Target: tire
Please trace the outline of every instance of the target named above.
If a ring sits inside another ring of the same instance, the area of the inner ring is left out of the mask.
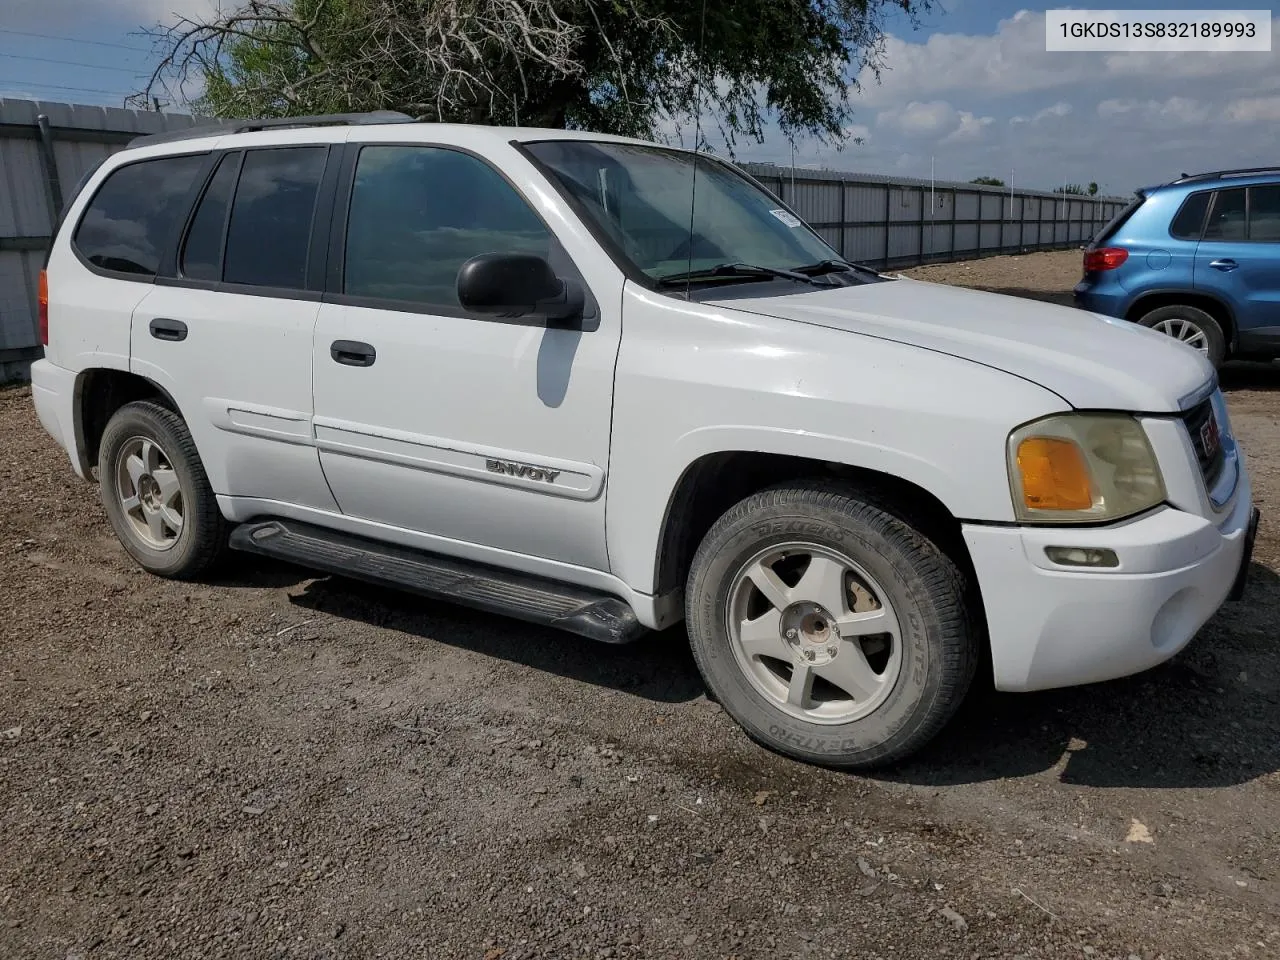
[[[1225,335],[1217,320],[1204,310],[1190,306],[1177,304],[1154,309],[1137,320],[1140,325],[1159,331],[1204,352],[1216,370],[1227,360],[1227,347]]]
[[[962,703],[975,674],[980,630],[968,607],[965,578],[954,562],[916,528],[849,486],[815,481],[781,486],[753,495],[729,510],[706,535],[693,560],[687,584],[686,617],[693,654],[711,694],[757,743],[800,761],[847,770],[887,765],[914,753],[940,731]],[[771,569],[779,581],[760,589],[761,579],[757,566]],[[840,636],[886,626],[897,629],[878,636]],[[845,621],[834,633],[831,620]],[[820,678],[806,689],[808,676]],[[859,693],[850,693],[848,676]]]
[[[182,418],[158,404],[143,401],[126,404],[112,416],[104,431],[99,451],[99,486],[108,519],[126,551],[148,572],[171,579],[192,579],[211,568],[221,557],[227,544],[228,525],[220,511],[192,439]]]

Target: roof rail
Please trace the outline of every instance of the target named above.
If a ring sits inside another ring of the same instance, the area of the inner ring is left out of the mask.
[[[1258,174],[1280,173],[1280,166],[1269,166],[1265,167],[1243,168],[1208,172],[1196,174],[1184,174],[1171,182],[1175,184],[1239,176],[1246,176]]]
[[[358,113],[351,113],[249,120],[222,120],[181,130],[136,137],[128,143],[129,148],[225,134],[233,134],[273,129],[339,125],[366,125],[416,122],[414,118],[402,112],[389,110]]]

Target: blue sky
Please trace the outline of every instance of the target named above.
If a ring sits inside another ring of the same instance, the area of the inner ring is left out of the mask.
[[[1115,194],[1188,171],[1280,162],[1280,147],[1273,132],[1280,127],[1280,53],[1223,54],[1049,53],[1044,50],[1043,6],[1004,0],[940,0],[916,31],[902,18],[892,20],[881,82],[863,76],[849,133],[864,140],[838,150],[807,140],[795,144],[797,165],[928,177],[932,160],[939,179],[965,179],[986,174],[1034,187],[1094,180]],[[206,11],[217,0],[0,0],[0,95],[115,105],[141,84],[154,59],[138,29],[179,12]],[[739,158],[791,163],[792,145],[772,130],[763,145],[739,143]],[[1092,6],[1136,9],[1238,6],[1232,3],[1106,0]]]

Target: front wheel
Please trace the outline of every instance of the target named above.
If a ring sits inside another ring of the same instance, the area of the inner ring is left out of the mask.
[[[687,622],[695,659],[713,695],[756,742],[797,759],[842,769],[882,765],[906,757],[932,738],[955,712],[970,686],[976,665],[977,630],[967,608],[964,578],[955,564],[927,537],[902,519],[844,487],[815,483],[783,486],[751,496],[722,516],[703,541],[692,564],[687,589]]]
[[[1227,349],[1225,336],[1220,325],[1210,314],[1198,308],[1184,305],[1171,305],[1150,311],[1138,319],[1139,324],[1171,337],[1203,353],[1216,368],[1220,367],[1226,358]]]

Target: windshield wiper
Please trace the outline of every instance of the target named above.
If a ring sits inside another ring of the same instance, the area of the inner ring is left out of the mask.
[[[813,277],[797,271],[740,263],[725,263],[709,268],[669,274],[657,279],[657,284],[661,286],[723,277],[730,278],[774,278],[787,279],[819,286]]]
[[[793,271],[798,272],[810,277],[815,277],[838,272],[858,272],[877,277],[882,276],[879,272],[863,265],[842,260],[826,259],[815,263],[803,265],[792,268]]]

